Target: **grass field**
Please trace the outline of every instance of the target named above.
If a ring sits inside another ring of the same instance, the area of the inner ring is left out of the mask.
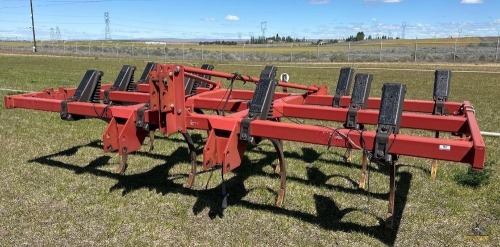
[[[104,154],[99,142],[106,123],[98,119],[69,122],[60,120],[59,114],[22,109],[5,110],[2,102],[0,114],[0,246],[73,246],[104,245],[219,246],[268,246],[272,245],[315,246],[496,246],[500,241],[500,161],[499,138],[485,137],[488,161],[492,163],[493,175],[488,184],[477,188],[461,185],[454,177],[468,169],[466,164],[440,162],[437,181],[431,181],[429,175],[430,160],[402,157],[397,171],[396,230],[392,237],[384,234],[382,221],[387,210],[388,178],[385,167],[372,165],[369,200],[366,192],[358,189],[360,153],[355,151],[353,165],[342,162],[343,149],[286,142],[284,147],[288,170],[287,195],[282,209],[273,207],[279,178],[272,172],[276,157],[270,142],[264,142],[257,148],[247,151],[241,167],[226,177],[230,204],[222,217],[209,218],[209,211],[218,207],[220,202],[220,172],[200,172],[193,189],[182,188],[189,170],[187,148],[180,135],[165,138],[158,135],[154,152],[141,151],[129,156],[129,168],[125,176],[116,175],[114,171],[119,161],[117,155]],[[374,74],[371,96],[379,96],[383,82],[399,82],[407,84],[407,99],[432,99],[433,74],[431,70],[447,68],[453,70],[450,101],[470,100],[475,107],[480,128],[485,131],[500,132],[500,103],[498,99],[500,75],[486,72],[500,72],[500,65],[412,64],[349,64],[360,71]],[[76,87],[87,68],[96,68],[105,72],[105,81],[113,81],[123,64],[130,64],[142,68],[146,60],[81,58],[0,54],[0,94],[2,98],[12,92],[3,89],[37,91],[49,87]],[[279,68],[278,73],[289,72],[292,81],[307,84],[329,85],[331,93],[336,84],[340,67],[347,64],[308,64],[303,66],[333,68],[299,68],[300,64],[287,64]],[[219,70],[258,76],[263,66],[227,64],[213,64]],[[484,229],[489,239],[471,239],[467,237],[477,221]],[[196,145],[201,148],[206,137],[205,132],[192,132]]]
[[[477,45],[483,42],[494,45],[498,42],[496,38],[464,37],[460,38],[419,39],[417,39],[366,40],[359,42],[342,42],[334,44],[327,44],[318,46],[311,44],[312,42],[293,43],[257,44],[249,44],[243,45],[244,40],[237,45],[225,45],[222,47],[219,45],[200,45],[196,42],[170,42],[165,46],[169,49],[194,50],[200,50],[218,52],[222,49],[225,53],[242,52],[264,52],[272,54],[289,52],[292,48],[294,53],[305,52],[310,52],[343,51],[347,50],[349,46],[357,50],[376,50],[380,49],[381,42],[384,49],[397,47],[414,48],[416,41],[419,47],[455,47],[453,46],[462,47],[473,45]],[[65,42],[41,41],[36,41],[40,52],[41,46],[45,46],[50,51],[54,45],[60,49],[74,50],[77,46],[79,50],[84,52],[90,46],[97,50],[113,48],[132,47],[136,49],[147,49],[154,50],[159,49],[163,50],[164,46],[161,42],[142,42],[120,41],[69,41]],[[27,41],[0,41],[0,47],[7,51],[11,47],[21,47],[25,46],[27,51],[31,50],[32,43]]]

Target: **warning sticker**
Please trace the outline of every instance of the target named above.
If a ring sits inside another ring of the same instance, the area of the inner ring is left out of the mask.
[[[451,146],[449,145],[439,145],[439,150],[446,151],[451,151]]]

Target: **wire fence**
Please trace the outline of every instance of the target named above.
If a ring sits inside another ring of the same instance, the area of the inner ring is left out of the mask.
[[[500,62],[500,39],[489,39],[488,41],[446,42],[410,40],[386,40],[366,42],[344,42],[326,45],[318,44],[275,44],[253,45],[244,44],[230,45],[200,45],[193,43],[132,42],[104,42],[100,41],[84,42],[59,42],[37,41],[37,52],[43,54],[75,56],[108,57],[127,57],[172,60],[229,61],[254,62],[387,62]],[[33,52],[33,43],[25,41],[0,41],[0,51],[12,53],[28,53]]]

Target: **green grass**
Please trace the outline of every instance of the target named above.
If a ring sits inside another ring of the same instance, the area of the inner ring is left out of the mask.
[[[500,241],[500,194],[499,190],[500,138],[484,137],[492,172],[489,183],[476,188],[459,184],[454,177],[467,171],[469,165],[439,161],[438,179],[432,182],[429,176],[430,160],[402,157],[399,162],[396,205],[398,227],[395,236],[385,237],[379,221],[384,218],[387,207],[388,179],[385,167],[372,166],[371,172],[369,205],[365,192],[356,189],[359,176],[360,152],[355,152],[354,164],[346,165],[341,161],[344,150],[285,141],[285,154],[288,167],[287,193],[282,210],[273,206],[279,178],[272,172],[276,156],[270,143],[265,141],[257,148],[247,151],[241,167],[225,177],[228,184],[230,206],[221,218],[210,219],[209,210],[219,208],[220,190],[220,171],[200,172],[192,189],[183,188],[189,168],[186,143],[177,134],[168,139],[157,135],[156,147],[152,153],[141,151],[129,156],[129,169],[124,177],[112,173],[119,162],[116,154],[104,154],[99,142],[106,123],[97,119],[68,122],[59,119],[59,114],[22,109],[5,110],[2,101],[0,116],[0,246],[39,245],[100,245],[165,245],[258,246],[281,245],[314,246],[365,246],[369,245],[428,246],[457,245],[461,246],[494,245]],[[407,99],[428,99],[432,97],[433,73],[428,71],[382,70],[369,68],[426,69],[449,68],[455,72],[452,77],[451,101],[470,100],[475,108],[481,130],[500,132],[498,89],[500,74],[462,73],[458,71],[500,71],[499,65],[401,64],[352,64],[360,72],[372,73],[375,77],[370,95],[379,96],[383,82],[401,82],[407,85]],[[96,68],[105,72],[105,81],[112,81],[124,63],[143,68],[145,60],[0,55],[0,88],[34,91],[61,86],[76,87],[87,68]],[[288,72],[293,82],[327,84],[333,92],[339,69],[304,69],[282,66],[277,73]],[[218,70],[258,75],[263,66],[214,64]],[[489,240],[482,242],[468,241],[467,236],[478,220],[489,235]],[[206,132],[192,131],[196,144],[200,148],[206,138]],[[305,66],[341,67],[345,64],[318,64]],[[10,92],[0,91],[2,98]]]

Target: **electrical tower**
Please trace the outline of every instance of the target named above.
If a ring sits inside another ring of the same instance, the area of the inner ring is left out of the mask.
[[[106,12],[104,13],[105,23],[105,40],[111,40],[110,26],[109,13],[110,12]]]
[[[261,26],[262,36],[265,41],[266,38],[266,33],[265,35],[267,28],[267,22],[261,22]]]
[[[53,41],[55,40],[55,37],[54,28],[51,27],[50,30],[50,40]]]
[[[55,32],[55,37],[56,41],[61,41],[61,36],[60,29],[57,25],[56,27]]]
[[[405,35],[407,23],[405,22],[403,22],[401,28],[402,28],[401,39],[405,39]]]

